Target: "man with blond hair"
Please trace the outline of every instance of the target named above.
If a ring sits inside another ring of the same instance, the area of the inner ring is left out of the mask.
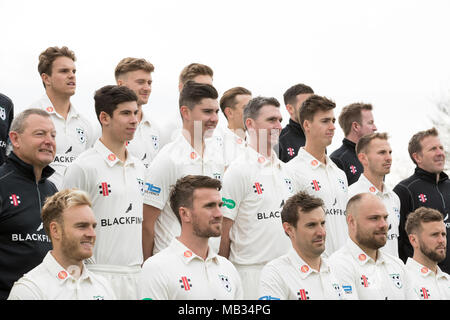
[[[413,251],[407,235],[405,231],[405,223],[409,214],[422,206],[438,210],[443,216],[447,231],[450,226],[448,219],[450,212],[450,181],[447,174],[444,172],[445,160],[445,154],[444,147],[440,140],[438,131],[434,128],[422,131],[413,135],[409,142],[408,148],[409,154],[412,160],[416,165],[414,174],[397,184],[393,190],[399,197],[401,203],[400,216],[399,257],[406,263],[408,257],[412,257]],[[445,272],[450,273],[450,254],[447,252],[445,260],[439,263],[440,268]],[[447,232],[447,242],[449,239],[449,232]]]
[[[359,161],[355,149],[356,144],[362,136],[375,132],[377,129],[374,123],[372,111],[373,108],[371,104],[361,103],[353,103],[345,107],[344,107],[339,116],[338,121],[342,130],[343,130],[345,137],[342,142],[342,146],[333,152],[330,157],[336,164],[346,174],[349,186],[358,180],[359,177],[363,171],[363,167]]]
[[[85,267],[83,260],[92,257],[96,236],[95,229],[97,224],[88,195],[83,191],[74,189],[70,190],[65,189],[46,199],[42,212],[43,227],[52,241],[53,249],[47,253],[41,264],[28,272],[14,284],[9,296],[8,300],[96,300],[115,299],[115,296],[109,284],[103,277],[95,275]]]
[[[54,47],[48,48],[41,53],[39,57],[38,71],[45,89],[45,93],[42,98],[31,104],[31,108],[39,108],[44,110],[49,113],[57,131],[56,146],[56,155],[51,165],[55,170],[55,174],[49,179],[56,184],[58,190],[61,187],[65,169],[84,151],[92,146],[96,138],[94,130],[90,121],[71,104],[70,98],[75,94],[76,86],[76,69],[75,64],[76,58],[74,52],[65,46],[61,47]]]
[[[387,133],[373,133],[364,136],[359,140],[356,146],[356,151],[358,158],[364,169],[363,173],[356,182],[349,187],[349,198],[356,194],[368,192],[373,194],[380,198],[385,206],[389,214],[388,219],[389,224],[387,241],[385,246],[380,249],[398,258],[398,241],[399,231],[400,209],[400,201],[398,197],[384,182],[385,175],[389,174],[392,162],[392,150],[388,141],[388,137]]]
[[[196,63],[191,63],[183,68],[179,76],[179,89],[180,93],[187,81],[193,81],[199,83],[212,85],[213,81],[213,70],[208,66],[204,64]]]
[[[138,125],[132,141],[127,141],[127,149],[132,155],[141,160],[147,169],[160,149],[160,129],[149,114],[148,110],[143,111],[143,105],[147,104],[152,90],[152,74],[154,67],[151,63],[144,59],[129,57],[121,60],[116,67],[115,72],[115,78],[118,85],[126,86],[135,92],[138,98],[137,102],[138,106]]]

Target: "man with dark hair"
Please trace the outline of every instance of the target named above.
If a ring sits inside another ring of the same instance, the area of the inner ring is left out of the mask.
[[[448,219],[450,212],[450,181],[447,174],[444,172],[445,160],[445,153],[436,128],[421,131],[413,135],[409,142],[408,148],[409,154],[412,160],[416,165],[414,174],[397,184],[393,190],[399,196],[401,204],[400,215],[399,257],[406,263],[408,257],[412,257],[413,251],[407,235],[404,229],[406,219],[409,214],[420,207],[426,207],[438,210],[443,216],[447,231],[450,226]],[[439,267],[446,273],[450,273],[450,254],[447,252],[445,260],[439,263]],[[447,232],[447,242],[449,239],[449,232]]]
[[[385,185],[384,180],[385,176],[389,174],[392,162],[392,150],[388,141],[388,137],[387,133],[374,133],[363,136],[356,145],[356,151],[358,158],[364,169],[363,174],[359,177],[358,181],[351,185],[348,192],[350,198],[355,194],[368,192],[375,195],[381,199],[389,214],[388,219],[389,226],[388,231],[388,238],[385,246],[381,248],[384,252],[398,257],[398,244],[400,211],[400,201],[397,195],[389,188]]]
[[[355,149],[356,144],[362,136],[375,132],[377,129],[374,123],[372,112],[372,105],[363,103],[353,103],[343,108],[339,116],[338,122],[345,135],[342,146],[333,152],[330,156],[331,160],[346,174],[349,186],[358,180],[359,177],[363,171],[363,167],[359,161]]]
[[[219,108],[217,100],[218,94],[213,86],[190,81],[186,83],[180,94],[179,105],[183,128],[182,133],[172,142],[168,144],[160,151],[151,164],[147,173],[144,200],[144,222],[143,242],[145,259],[167,247],[175,237],[180,234],[180,224],[169,204],[169,188],[180,178],[189,174],[197,174],[206,175],[221,180],[224,172],[224,163],[220,156],[222,151],[213,144],[208,143],[206,138],[211,136],[217,124]],[[218,250],[218,243],[212,243],[219,240],[211,238],[213,250]]]
[[[287,300],[314,300],[343,299],[342,289],[329,266],[327,259],[320,256],[325,249],[326,232],[325,227],[325,213],[323,207],[323,201],[319,198],[313,197],[305,192],[300,192],[288,199],[283,207],[281,214],[284,231],[291,241],[292,246],[288,253],[267,263],[261,273],[261,280],[259,292],[260,300],[272,300],[276,299]]]
[[[143,59],[129,57],[121,60],[115,70],[115,76],[117,84],[126,86],[134,91],[138,97],[138,125],[132,141],[127,141],[127,149],[132,155],[141,160],[147,169],[160,149],[160,128],[156,125],[156,121],[153,121],[149,115],[149,112],[143,112],[142,106],[147,104],[152,88],[152,78],[151,74],[154,70],[154,66],[149,62]]]
[[[228,126],[222,130],[223,146],[223,155],[227,166],[243,152],[243,148],[245,148],[247,143],[246,131],[243,118],[243,110],[250,100],[252,98],[251,93],[248,89],[241,87],[235,87],[225,91],[220,100],[220,107],[228,122]]]
[[[15,283],[7,300],[107,300],[116,298],[108,282],[103,278],[87,270],[83,261],[92,256],[96,237],[95,228],[97,223],[87,194],[80,190],[63,190],[46,199],[42,212],[42,217],[44,228],[52,243],[53,249],[47,253],[41,264],[27,273]]]
[[[222,236],[219,254],[230,259],[240,274],[243,282],[245,299],[258,299],[259,276],[263,267],[267,262],[284,254],[289,250],[289,242],[284,233],[282,227],[280,213],[284,203],[292,194],[292,183],[290,176],[273,150],[278,141],[282,119],[277,98],[259,97],[251,99],[244,109],[244,122],[249,134],[248,146],[238,158],[231,163],[224,176],[223,189],[222,193],[224,204],[223,212],[224,216]]]
[[[50,47],[41,53],[39,57],[38,71],[43,83],[45,90],[44,96],[39,100],[32,103],[31,107],[43,109],[49,113],[57,131],[56,142],[56,155],[51,165],[56,171],[49,179],[56,184],[58,190],[61,186],[65,170],[76,158],[79,154],[92,147],[96,137],[92,125],[89,120],[76,109],[69,99],[75,94],[76,84],[76,71],[75,64],[76,58],[74,52],[64,46],[62,47]]]
[[[411,289],[408,293],[408,299],[431,300],[450,300],[450,275],[444,272],[439,268],[438,263],[444,260],[446,256],[447,238],[447,230],[441,213],[434,209],[424,207],[420,207],[408,215],[405,228],[414,251],[413,257],[408,257],[406,264],[408,279]]]
[[[306,139],[302,128],[300,124],[299,115],[299,111],[303,102],[314,93],[312,88],[303,84],[296,84],[288,89],[284,94],[284,101],[287,110],[290,116],[289,123],[282,130],[280,135],[278,147],[279,157],[283,162],[287,162],[296,156],[300,148],[305,145]]]
[[[386,244],[388,227],[387,220],[388,214],[381,200],[376,196],[370,193],[360,193],[349,199],[347,206],[347,218],[349,238],[344,246],[330,256],[329,262],[345,292],[344,298],[354,300],[404,300],[409,289],[409,284],[406,277],[406,271],[404,263],[398,258],[378,250]]]
[[[347,201],[347,180],[344,172],[337,167],[326,154],[326,147],[331,144],[335,129],[335,120],[334,113],[335,103],[327,98],[316,95],[312,95],[306,100],[303,103],[299,113],[300,124],[302,125],[306,138],[306,143],[304,147],[301,147],[297,156],[286,164],[286,166],[290,172],[294,189],[295,192],[305,191],[312,195],[320,198],[324,201],[324,205],[326,217],[326,228],[327,234],[325,250],[325,255],[328,256],[345,244],[347,237],[347,227],[345,219],[345,209]]]
[[[54,184],[47,179],[55,172],[49,165],[55,156],[55,127],[48,113],[40,109],[27,109],[16,116],[11,125],[9,136],[13,150],[8,156],[5,163],[0,167],[0,299],[6,299],[15,281],[39,264],[51,248],[51,244],[42,227],[41,208],[46,197],[54,194],[57,190]]]
[[[96,113],[102,128],[102,135],[95,143],[93,147],[83,153],[67,168],[64,178],[63,187],[80,189],[86,191],[92,201],[92,207],[98,221],[97,241],[93,255],[87,262],[87,267],[90,271],[102,275],[110,281],[118,299],[137,299],[137,280],[143,261],[142,238],[143,202],[143,196],[145,169],[141,161],[133,156],[127,151],[126,142],[132,140],[137,126],[137,96],[132,90],[124,86],[108,85],[97,90],[94,97]]]
[[[228,300],[242,299],[242,289],[240,277],[233,265],[226,259],[218,255],[210,246],[208,241],[210,237],[220,237],[222,227],[222,215],[221,208],[223,204],[220,193],[221,185],[220,181],[207,176],[195,175],[189,175],[177,180],[170,192],[170,205],[181,225],[181,232],[179,236],[173,239],[168,247],[167,247],[145,261],[140,279],[140,299],[173,300],[224,299]]]
[[[0,167],[6,159],[6,151],[8,143],[8,136],[11,124],[13,120],[14,116],[14,107],[13,103],[9,97],[0,93]]]

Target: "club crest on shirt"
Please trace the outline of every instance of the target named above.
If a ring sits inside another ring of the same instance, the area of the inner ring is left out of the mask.
[[[0,106],[0,119],[5,120],[6,120],[6,112],[5,108],[4,108]]]
[[[158,136],[154,135],[151,136],[153,146],[155,150],[158,150],[159,148],[159,140]]]
[[[78,128],[76,128],[76,130],[80,143],[84,144],[86,142],[86,138],[84,129]]]
[[[400,275],[398,274],[390,274],[389,276],[393,282],[395,286],[399,289],[403,288],[402,287],[402,283],[400,277]]]
[[[137,178],[138,186],[142,196],[143,194],[144,196],[145,190],[145,184],[144,180]]]
[[[219,278],[222,284],[226,290],[227,292],[231,292],[231,288],[232,290],[231,284],[229,280],[228,276],[223,275],[219,275]]]
[[[284,180],[288,188],[289,192],[291,192],[292,194],[293,190],[292,181],[293,180],[286,178]]]
[[[343,190],[345,191],[346,189],[345,183],[344,180],[343,180],[339,178],[338,179],[339,185],[342,189]]]

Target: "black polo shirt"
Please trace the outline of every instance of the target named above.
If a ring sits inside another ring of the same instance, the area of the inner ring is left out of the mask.
[[[305,146],[306,140],[304,132],[300,124],[290,119],[288,124],[282,130],[280,134],[279,141],[278,145],[279,159],[284,162],[288,162],[297,155],[300,148]]]
[[[11,124],[14,117],[14,111],[13,104],[10,98],[0,93],[0,166],[5,161],[6,157],[6,149],[8,141],[8,136]]]
[[[348,185],[349,186],[357,181],[362,173],[364,169],[357,157],[355,148],[357,144],[345,138],[344,137],[342,146],[329,155],[332,160],[340,169],[344,171],[347,177]]]

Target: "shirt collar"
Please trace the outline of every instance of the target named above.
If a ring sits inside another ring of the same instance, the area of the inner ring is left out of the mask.
[[[387,187],[385,183],[383,183],[383,191],[378,190],[367,178],[364,174],[361,174],[359,180],[361,180],[367,188],[367,192],[371,193],[375,195],[379,195],[378,194],[383,196],[388,194],[390,193],[390,189]]]
[[[46,113],[52,114],[58,117],[63,117],[57,113],[51,101],[47,95],[48,94],[44,94],[41,100],[41,105],[44,110],[48,112]],[[67,117],[67,119],[73,118],[77,118],[79,117],[79,113],[70,101],[70,106],[69,111]]]
[[[145,123],[149,125],[150,127],[152,126],[151,123],[150,118],[147,113],[142,110],[142,118],[140,124],[144,124]]]
[[[246,140],[247,140],[247,131],[246,134],[246,138],[244,139],[243,139],[239,136],[232,130],[227,127],[225,127],[224,132],[227,136],[231,137],[235,143],[241,145],[245,145],[247,144]]]
[[[52,276],[58,279],[61,284],[65,283],[68,279],[72,279],[76,280],[70,273],[69,271],[64,268],[59,264],[51,253],[51,251],[48,251],[43,261],[43,263]],[[86,267],[83,262],[83,271],[77,281],[82,281],[87,280],[92,281],[89,273]]]
[[[301,258],[293,247],[291,247],[288,252],[288,256],[291,261],[300,272],[300,276],[302,280],[306,279],[308,276],[314,273],[320,273],[329,272],[330,270],[329,265],[326,259],[322,258],[321,259],[321,263],[320,270],[318,271],[312,268]]]
[[[101,156],[107,164],[109,167],[113,167],[116,163],[122,163],[122,161],[112,152],[98,139],[95,143],[93,147]],[[134,160],[131,155],[127,150],[127,159],[124,165],[124,166],[133,165],[134,165]]]
[[[208,255],[206,259],[205,260],[201,257],[197,255],[191,250],[182,243],[176,238],[174,238],[171,243],[170,245],[174,250],[176,255],[180,257],[182,261],[186,264],[188,264],[194,260],[200,260],[203,262],[211,261],[217,264],[219,264],[219,260],[217,255],[214,251],[209,245],[208,250]]]
[[[407,267],[414,270],[415,272],[420,274],[421,276],[425,278],[425,277],[434,276],[434,272],[432,270],[425,266],[421,264],[417,261],[410,257],[408,257],[406,264]],[[447,280],[450,280],[450,276],[446,273],[444,273],[437,265],[437,267],[436,279],[443,278]]]
[[[330,159],[328,155],[325,155],[326,163],[326,164],[323,163],[318,160],[308,152],[306,151],[304,147],[300,147],[299,151],[297,156],[303,158],[312,170],[313,169],[317,169],[321,167],[326,168],[335,166],[333,161]]]
[[[358,262],[360,266],[362,266],[368,263],[379,264],[381,264],[385,262],[384,254],[379,249],[377,252],[377,261],[375,261],[360,248],[353,240],[349,238],[347,241],[347,247],[348,247],[352,257]]]
[[[269,158],[264,156],[256,151],[256,150],[249,146],[247,149],[248,149],[248,155],[250,159],[251,163],[254,163],[260,167],[274,167],[281,168],[282,164],[273,149],[271,149],[271,154]]]

